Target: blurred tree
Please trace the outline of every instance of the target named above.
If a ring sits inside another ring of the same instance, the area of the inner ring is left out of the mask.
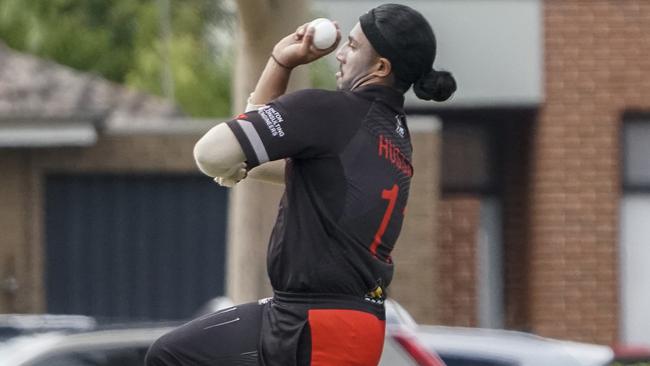
[[[154,0],[0,0],[0,38],[12,48],[34,54],[80,70],[94,72],[116,82],[124,83],[154,94],[163,95],[163,72],[168,61],[176,101],[186,113],[195,116],[224,116],[230,113],[230,53],[229,35],[234,19],[234,10],[227,1],[209,0],[182,0],[170,1],[170,20],[171,36],[167,42],[163,39],[161,29],[161,2]]]

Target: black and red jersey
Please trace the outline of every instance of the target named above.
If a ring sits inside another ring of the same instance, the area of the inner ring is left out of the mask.
[[[393,271],[391,252],[401,230],[413,169],[411,163],[412,147],[403,109],[404,96],[388,86],[370,85],[349,91],[304,90],[282,96],[257,111],[245,113],[228,123],[245,152],[249,169],[271,160],[286,159],[285,183],[286,187],[268,249],[268,272],[274,290],[297,293],[336,293],[363,296],[378,285],[385,287],[391,282]]]

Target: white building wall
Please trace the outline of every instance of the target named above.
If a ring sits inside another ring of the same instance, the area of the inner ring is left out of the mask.
[[[428,19],[436,34],[438,45],[438,56],[434,64],[435,69],[444,69],[453,72],[459,87],[457,92],[450,102],[436,104],[436,107],[491,106],[537,106],[543,101],[543,15],[542,2],[538,0],[412,0],[408,1],[393,1],[416,8]],[[343,0],[314,0],[317,16],[326,16],[339,22],[345,37],[361,15],[384,1],[364,0],[347,1]],[[407,98],[407,106],[431,106],[431,102],[420,101],[410,92]],[[328,56],[332,63],[336,62],[334,56]]]

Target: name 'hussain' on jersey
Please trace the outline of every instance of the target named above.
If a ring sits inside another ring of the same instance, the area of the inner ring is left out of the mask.
[[[378,155],[382,156],[392,164],[396,168],[404,174],[410,178],[413,174],[413,169],[408,159],[401,151],[392,141],[392,140],[380,133],[378,140]]]

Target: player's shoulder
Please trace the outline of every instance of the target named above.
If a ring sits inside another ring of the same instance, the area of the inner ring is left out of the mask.
[[[287,96],[291,96],[299,98],[313,98],[317,97],[324,98],[345,98],[352,94],[345,91],[336,90],[332,90],[313,88],[306,88],[308,89],[303,89],[287,94]]]
[[[359,97],[354,94],[354,93],[347,91],[316,89],[303,89],[298,91],[286,94],[276,100],[279,103],[288,106],[292,106],[316,110],[336,110],[337,107],[342,107],[349,108],[349,107],[359,103]]]

